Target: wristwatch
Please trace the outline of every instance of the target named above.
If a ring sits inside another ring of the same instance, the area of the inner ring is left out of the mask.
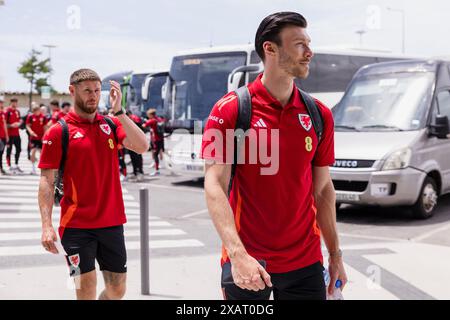
[[[338,257],[342,257],[342,250],[340,249],[337,251],[333,252],[329,252],[329,257],[332,258]]]
[[[123,109],[121,109],[121,110],[115,113],[114,112],[114,116],[116,116],[116,117],[122,114],[124,114]]]

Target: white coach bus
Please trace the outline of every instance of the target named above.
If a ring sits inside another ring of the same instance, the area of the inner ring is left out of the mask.
[[[179,54],[172,59],[169,77],[165,92],[165,117],[168,121],[166,127],[170,135],[166,137],[166,150],[164,159],[167,167],[172,172],[193,177],[203,177],[204,169],[204,162],[199,157],[203,127],[215,103],[228,92],[253,81],[263,69],[263,65],[253,46],[249,44],[240,46],[216,47],[186,51]],[[316,49],[310,67],[310,73],[308,78],[304,80],[296,79],[297,85],[324,103],[331,108],[338,103],[356,71],[362,66],[379,62],[406,59],[385,52],[354,49],[350,50],[332,49]],[[198,127],[202,122],[202,128]]]

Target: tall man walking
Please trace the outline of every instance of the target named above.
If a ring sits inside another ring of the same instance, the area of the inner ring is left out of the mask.
[[[113,124],[109,123],[106,118],[97,112],[101,91],[101,80],[97,73],[88,69],[80,69],[71,75],[69,89],[74,102],[74,110],[64,118],[68,128],[68,143],[63,180],[64,195],[61,201],[61,215],[59,233],[71,273],[76,279],[77,286],[76,293],[78,299],[95,299],[97,282],[95,267],[95,259],[99,263],[105,282],[105,290],[99,295],[99,299],[120,299],[125,295],[127,263],[123,225],[126,221],[118,168],[117,145],[121,144],[138,153],[144,153],[148,148],[148,143],[144,134],[124,113],[121,108],[121,91],[118,82],[111,81],[110,101],[114,112]],[[62,138],[63,128],[58,122],[48,130],[43,139],[43,148],[39,166],[41,173],[39,189],[39,203],[42,221],[42,245],[48,252],[57,253],[55,242],[57,238],[52,222],[51,214],[54,199],[53,186],[55,170],[59,168],[62,155]]]
[[[347,279],[342,260],[336,225],[335,194],[328,167],[334,163],[333,117],[330,110],[317,100],[313,102],[323,118],[323,133],[320,139],[312,124],[312,118],[294,82],[294,78],[307,78],[313,53],[309,46],[311,41],[306,31],[307,23],[302,15],[292,12],[279,12],[266,17],[261,23],[256,33],[255,42],[256,51],[264,63],[264,73],[248,86],[252,108],[249,126],[250,138],[258,150],[257,155],[266,154],[260,150],[272,150],[271,159],[275,163],[273,172],[267,171],[268,163],[259,159],[256,164],[249,161],[237,164],[229,200],[227,196],[233,161],[229,162],[229,143],[233,143],[233,139],[227,139],[227,130],[233,132],[238,122],[238,100],[235,93],[230,93],[216,103],[206,124],[202,147],[202,157],[207,160],[205,178],[205,192],[208,209],[223,243],[222,270],[222,286],[225,299],[268,299],[272,291],[275,299],[326,299],[326,293],[323,274],[323,259],[321,249],[321,234],[329,253],[329,270],[331,277],[330,294],[334,289],[334,285],[338,279],[345,285]],[[249,145],[244,145],[245,155],[254,156]],[[209,129],[219,134],[210,134]]]

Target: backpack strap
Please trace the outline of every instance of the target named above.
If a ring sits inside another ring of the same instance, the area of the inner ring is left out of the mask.
[[[245,133],[250,127],[252,106],[251,101],[251,95],[246,85],[237,89],[235,93],[238,99],[238,115],[236,121],[235,130],[240,129],[244,132],[239,132],[234,138],[234,157],[232,165],[230,179],[228,189],[228,197],[231,191],[232,185],[236,170],[237,163],[239,158],[239,153],[242,148],[241,147],[245,140]]]
[[[58,171],[57,179],[55,183],[55,187],[59,189],[61,188],[61,183],[63,178],[68,147],[69,139],[69,133],[68,126],[66,122],[62,117],[57,123],[59,123],[62,129],[61,145],[62,147],[62,154]],[[60,190],[61,192],[62,194],[62,190]]]
[[[118,143],[118,139],[116,130],[117,128],[117,126],[111,118],[107,116],[104,116],[104,119],[112,130],[113,132],[116,143]]]
[[[302,90],[298,88],[301,97],[303,102],[304,103],[311,118],[312,124],[316,133],[318,139],[318,143],[320,144],[323,132],[323,126],[324,128],[323,119],[321,113],[317,105],[314,100],[309,94]]]

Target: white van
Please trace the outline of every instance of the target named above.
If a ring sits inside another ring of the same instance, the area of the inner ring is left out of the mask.
[[[424,219],[432,216],[440,195],[450,192],[450,140],[448,139],[450,110],[450,62],[441,60],[408,60],[375,64],[363,67],[357,72],[338,105],[332,109],[335,123],[335,142],[336,162],[330,170],[336,193],[338,208],[341,203],[367,205],[390,206],[410,206],[415,217]]]

